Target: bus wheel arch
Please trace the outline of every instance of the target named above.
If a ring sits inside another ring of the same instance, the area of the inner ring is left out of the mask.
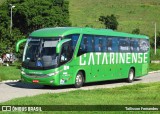
[[[134,81],[135,75],[135,69],[136,68],[132,67],[129,69],[127,81],[128,83],[132,83]]]
[[[84,81],[85,83],[86,79],[86,74],[84,70],[78,70],[83,73]]]
[[[78,88],[82,87],[85,81],[85,71],[83,70],[79,70],[77,73],[75,78],[75,82],[74,87]]]

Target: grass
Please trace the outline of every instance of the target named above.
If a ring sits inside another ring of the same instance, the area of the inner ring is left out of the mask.
[[[160,18],[159,20],[160,14],[160,1],[158,0],[85,0],[87,1],[81,0],[67,0],[69,1],[70,21],[72,22],[72,26],[74,26],[83,27],[87,25],[96,28],[104,28],[104,25],[99,22],[98,20],[99,16],[104,15],[104,16],[113,14],[116,15],[117,18],[119,23],[118,30],[119,31],[127,32],[131,33],[133,29],[138,28],[140,29],[140,33],[143,34],[150,36],[154,36],[154,24],[156,21],[157,25],[157,30],[160,31],[160,26],[158,26],[160,22]],[[1,4],[7,0],[0,0],[0,4]]]
[[[15,80],[20,79],[20,74],[19,63],[16,63],[12,65],[7,67],[8,66],[0,66],[0,81],[5,80]]]
[[[69,92],[61,93],[54,93],[56,94],[51,93],[38,95],[32,97],[18,98],[9,101],[1,104],[6,105],[31,105],[93,105],[91,104],[98,105],[143,105],[159,105],[160,103],[160,93],[159,95],[160,87],[160,83],[158,82],[154,83],[146,84],[138,84],[129,86],[125,86],[116,88],[103,89],[89,90],[78,90]]]
[[[83,27],[87,25],[96,28],[104,28],[104,25],[99,22],[98,20],[99,16],[104,15],[104,16],[113,14],[116,15],[117,18],[119,23],[118,30],[119,31],[127,32],[131,33],[133,29],[138,28],[140,29],[140,33],[143,34],[150,36],[154,36],[154,24],[156,21],[157,25],[157,31],[160,31],[160,25],[159,27],[160,21],[160,0],[84,0],[67,0],[69,1],[70,21],[72,22],[72,26],[76,26]],[[4,2],[5,0],[0,0],[0,4]]]
[[[160,49],[157,49],[156,54],[156,56],[154,50],[155,49],[151,49],[150,56],[151,54],[150,58],[151,56],[151,60],[160,60]]]
[[[160,70],[160,62],[159,64],[155,63],[151,63],[149,67],[149,71],[155,71]]]
[[[159,13],[160,7],[160,1],[158,0],[86,0],[84,3],[84,0],[67,0],[71,3],[69,5],[70,15],[70,19],[72,23],[73,26],[79,26],[83,27],[87,25],[97,28],[101,28],[105,26],[98,21],[99,16],[104,15],[104,16],[113,14],[116,15],[117,18],[119,23],[118,31],[131,32],[132,32],[133,29],[138,28],[140,29],[141,34],[145,34],[151,36],[155,35],[154,34],[154,25],[155,21],[158,25],[160,22],[159,18],[160,14],[160,11]],[[157,26],[157,30],[160,30],[160,26]]]
[[[54,93],[56,94],[51,93],[38,95],[30,97],[17,98],[3,103],[0,103],[0,105],[159,105],[160,103],[160,93],[159,95],[160,87],[160,83],[158,82],[154,83],[144,84],[138,84],[134,85],[126,86],[115,88],[104,89],[88,90],[78,90],[69,92],[61,93]]]

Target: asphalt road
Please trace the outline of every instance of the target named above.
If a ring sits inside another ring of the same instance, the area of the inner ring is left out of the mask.
[[[124,80],[120,80],[108,81],[93,83],[85,84],[84,87],[76,89],[71,86],[67,86],[51,87],[45,87],[40,85],[24,83],[18,81],[14,82],[0,82],[0,103],[3,102],[16,98],[20,97],[31,96],[46,93],[57,93],[71,91],[80,89],[81,90],[86,90],[102,88],[109,88],[118,87],[122,86],[135,84],[140,83],[160,82],[160,72],[158,73],[151,73],[146,76],[136,79],[135,80],[133,83],[128,83]]]

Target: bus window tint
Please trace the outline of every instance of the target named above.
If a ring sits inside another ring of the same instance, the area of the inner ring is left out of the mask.
[[[139,40],[137,39],[133,39],[133,37],[130,41],[131,45],[130,43],[131,49],[131,51],[134,52],[139,52],[140,51],[139,44]]]
[[[119,44],[119,39],[117,38],[108,38],[108,51],[111,52],[118,52],[119,50],[118,46]]]
[[[80,46],[79,50],[78,55],[81,55],[88,52],[93,52],[92,43],[92,36],[90,35],[83,35]]]
[[[108,38],[108,50],[109,52],[112,51],[112,38]]]
[[[72,49],[70,45],[71,42],[66,42],[68,43],[63,44],[62,50],[60,58],[60,61],[61,65],[64,64],[69,61],[72,57],[73,53]]]
[[[71,35],[65,36],[65,38],[71,38],[71,40],[72,42],[71,41],[72,47],[73,51],[74,50],[78,40],[79,36],[79,34],[73,34]]]
[[[86,37],[87,41],[87,46],[86,44],[87,50],[87,52],[93,52],[92,43],[92,36],[88,35],[83,37]]]
[[[86,53],[87,45],[87,39],[88,38],[84,37],[82,39],[80,48],[83,53]]]
[[[149,49],[149,41],[146,39],[140,39],[139,42],[140,52],[147,52]]]
[[[95,36],[94,39],[94,48],[95,52],[106,52],[107,50],[106,44],[107,40],[105,37],[101,36]]]
[[[72,38],[72,43],[73,49],[74,49],[77,43],[79,36],[78,34],[74,34],[73,36],[72,34],[71,40]]]
[[[120,38],[119,41],[119,46],[120,52],[130,52],[130,42],[128,38]]]
[[[107,52],[107,39],[108,38],[104,37],[102,39],[102,52]]]
[[[98,37],[100,36],[95,36],[94,39],[94,48],[95,52],[101,52],[102,47],[102,43],[101,45],[102,41],[102,38]]]

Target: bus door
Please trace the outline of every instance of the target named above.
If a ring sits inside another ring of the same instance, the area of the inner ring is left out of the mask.
[[[78,51],[78,55],[80,64],[81,70],[84,70],[86,75],[86,81],[89,82],[93,81],[91,67],[92,69],[93,62],[90,57],[91,55],[92,53],[93,55],[92,40],[92,36],[90,35],[83,35],[82,38],[80,46]]]
[[[71,80],[72,72],[73,74],[72,70],[69,69],[72,69],[73,66],[72,65],[69,61],[70,61],[73,55],[73,51],[71,45],[71,41],[67,41],[69,42],[65,42],[62,46],[61,51],[59,58],[59,63],[62,69],[59,70],[61,70],[60,75],[60,85],[67,84],[71,84],[72,81]]]

